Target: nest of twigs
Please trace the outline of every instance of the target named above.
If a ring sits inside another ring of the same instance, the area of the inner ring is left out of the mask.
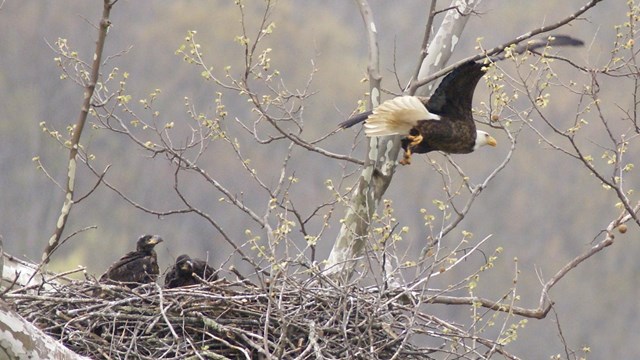
[[[96,359],[123,359],[128,358],[151,359],[346,359],[428,359],[430,351],[414,347],[405,335],[408,329],[417,325],[405,311],[390,305],[395,302],[383,301],[379,293],[353,289],[347,290],[288,280],[262,288],[240,282],[232,284],[224,280],[176,289],[161,289],[157,284],[149,284],[133,289],[87,281],[55,286],[53,290],[38,294],[15,291],[7,295],[6,299],[13,303],[18,313],[77,353]]]

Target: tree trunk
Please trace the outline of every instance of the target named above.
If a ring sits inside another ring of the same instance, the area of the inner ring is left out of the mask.
[[[14,311],[9,304],[0,299],[0,359],[61,359],[66,360],[89,359],[74,353],[27,321]],[[45,289],[50,286],[47,282],[59,282],[59,279],[51,279],[49,275],[33,276],[37,266],[30,267],[16,260],[12,257],[4,254],[1,237],[0,240],[0,269],[2,276],[0,291],[4,291],[8,286],[17,286],[22,287],[30,285]]]
[[[370,138],[365,163],[359,182],[350,202],[340,231],[326,264],[326,273],[342,283],[349,280],[353,274],[357,259],[364,254],[365,245],[368,238],[370,220],[392,179],[397,162],[397,157],[401,147],[399,136]],[[429,45],[427,55],[422,62],[417,79],[419,80],[444,67],[456,46],[468,19],[473,10],[481,0],[453,0],[450,6],[455,8],[448,11],[433,40]],[[372,105],[376,105],[379,101],[380,78],[378,60],[377,32],[367,0],[356,0],[363,18],[368,35],[370,63],[369,68],[369,76],[372,86],[371,93]],[[419,88],[418,94],[424,96],[430,95],[435,87],[432,86]]]

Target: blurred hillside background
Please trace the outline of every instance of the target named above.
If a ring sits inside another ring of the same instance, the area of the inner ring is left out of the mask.
[[[37,156],[56,181],[64,184],[68,152],[40,130],[41,121],[62,132],[77,119],[83,90],[69,81],[62,81],[50,44],[63,37],[84,60],[92,57],[101,1],[5,1],[0,10],[0,203],[2,216],[0,228],[7,253],[37,261],[53,231],[64,195],[31,160]],[[492,233],[486,249],[505,248],[495,268],[481,279],[480,292],[496,299],[512,285],[514,257],[518,257],[520,306],[537,307],[540,287],[537,271],[547,280],[559,267],[584,250],[616,214],[615,199],[582,166],[539,143],[536,134],[525,129],[511,162],[480,198],[460,228],[472,231],[479,240]],[[128,93],[142,99],[157,88],[162,90],[154,106],[167,121],[186,122],[185,97],[200,111],[213,114],[217,89],[200,77],[200,71],[174,54],[189,30],[195,30],[209,62],[220,68],[229,65],[235,70],[243,68],[241,49],[233,38],[240,33],[239,13],[232,1],[120,1],[114,8],[105,54],[117,55],[109,64],[129,73]],[[566,342],[575,349],[590,346],[592,359],[631,359],[640,354],[640,300],[640,272],[638,230],[633,224],[626,235],[619,235],[616,244],[583,264],[550,293],[558,316],[529,321],[510,350],[525,359],[542,359],[565,352],[556,327],[559,320]],[[317,93],[304,104],[305,136],[311,140],[334,129],[338,123],[350,115],[369,87],[365,82],[368,52],[360,14],[351,0],[310,1],[279,1],[271,20],[277,25],[270,40],[272,62],[292,89],[305,87],[314,65],[318,68],[309,89]],[[54,256],[51,267],[60,270],[86,265],[88,273],[99,276],[110,263],[132,248],[139,234],[157,233],[167,240],[157,248],[162,269],[182,252],[207,257],[216,265],[244,267],[234,256],[227,262],[232,250],[213,228],[198,217],[187,214],[159,218],[140,211],[103,186],[93,196],[73,208],[66,233],[88,226],[98,226],[71,239]],[[166,161],[150,158],[122,137],[88,128],[81,141],[96,155],[99,170],[112,163],[107,178],[145,207],[169,210],[180,206],[171,190],[173,173]],[[556,22],[584,5],[584,1],[509,1],[485,0],[466,28],[453,60],[476,54],[477,38],[489,49],[539,26]],[[373,1],[372,5],[379,30],[384,88],[400,93],[392,69],[397,71],[400,83],[405,85],[415,68],[428,9],[425,1]],[[392,200],[400,223],[414,230],[415,238],[406,240],[406,252],[417,253],[425,243],[421,208],[433,208],[432,198],[442,195],[440,178],[427,164],[425,156],[415,156],[413,165],[400,168],[385,197]],[[627,21],[626,1],[603,1],[583,18],[556,32],[584,39],[586,47],[557,50],[582,65],[593,68],[607,63],[615,34],[614,25]],[[300,180],[293,192],[312,206],[332,199],[326,180],[338,182],[343,171],[338,161],[296,148],[291,166]],[[247,229],[261,233],[237,208],[218,202],[219,195],[195,182],[190,190],[232,238],[245,242]],[[212,147],[207,154],[215,176],[246,199],[253,196],[245,175],[228,169],[235,158]],[[481,180],[501,161],[508,149],[498,147],[455,158],[473,180]],[[611,121],[619,119],[632,100],[629,87],[614,79],[600,83],[601,95]],[[331,137],[322,147],[334,152],[363,158],[364,142],[353,150],[355,129]],[[569,125],[576,113],[575,99],[558,97],[549,106],[550,117]],[[316,260],[326,259],[340,226],[341,213],[336,213],[318,245]],[[274,155],[247,141],[243,149],[258,169],[271,167]],[[231,119],[254,117],[243,99],[224,98]],[[94,185],[95,178],[80,170],[77,193],[84,194]],[[470,315],[467,307],[433,307],[464,319]],[[488,100],[488,92],[481,81],[474,103]],[[590,82],[587,76],[576,72],[571,80],[581,84]],[[259,16],[248,10],[248,18]]]

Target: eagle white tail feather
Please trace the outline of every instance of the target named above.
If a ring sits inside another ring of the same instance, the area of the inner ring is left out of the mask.
[[[440,120],[438,115],[430,113],[422,103],[419,98],[412,96],[401,96],[384,102],[376,108],[366,121],[364,125],[365,134],[370,137],[394,135],[408,135],[413,127],[421,120]]]

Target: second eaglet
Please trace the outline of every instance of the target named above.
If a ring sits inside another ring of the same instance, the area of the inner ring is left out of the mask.
[[[198,284],[199,283],[195,277],[194,274],[206,281],[214,281],[218,279],[217,274],[213,268],[208,265],[206,261],[195,258],[191,258],[187,255],[181,255],[177,257],[175,264],[169,270],[165,277],[165,288],[173,288]]]

